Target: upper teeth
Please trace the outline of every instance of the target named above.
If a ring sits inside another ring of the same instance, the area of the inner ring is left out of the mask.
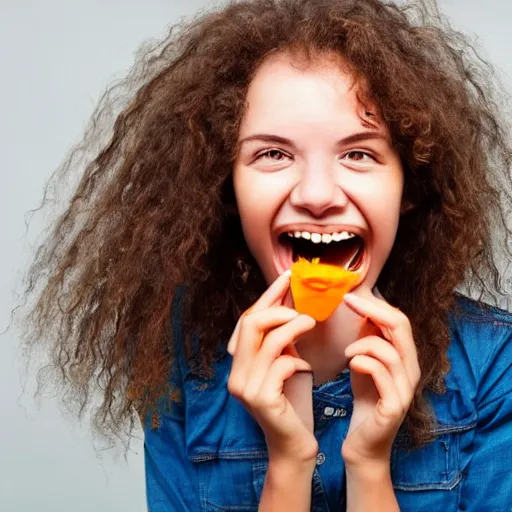
[[[288,232],[289,237],[299,238],[303,238],[317,244],[321,242],[327,244],[333,241],[338,242],[342,240],[346,240],[352,238],[356,236],[355,234],[347,231],[338,232],[338,233],[327,234],[313,233],[305,231],[296,231],[294,232]]]

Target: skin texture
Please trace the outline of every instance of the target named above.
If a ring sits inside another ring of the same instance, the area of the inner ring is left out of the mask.
[[[403,172],[398,155],[390,143],[389,134],[383,123],[368,124],[360,113],[366,111],[357,96],[353,78],[340,63],[326,58],[303,70],[287,54],[274,56],[262,64],[250,85],[247,97],[248,107],[242,120],[239,140],[241,147],[234,169],[234,188],[245,239],[270,287],[239,320],[228,345],[233,361],[227,389],[245,405],[264,430],[269,454],[269,471],[260,504],[261,511],[279,510],[287,501],[287,489],[301,479],[308,493],[296,496],[295,510],[308,510],[310,503],[308,479],[312,476],[317,446],[314,434],[311,398],[312,377],[303,372],[312,368],[315,382],[333,376],[349,363],[354,400],[354,407],[347,437],[340,448],[347,467],[347,510],[373,510],[378,503],[383,511],[398,510],[389,473],[392,443],[412,401],[421,374],[409,319],[403,313],[371,293],[395,240],[402,200]],[[366,240],[367,260],[364,279],[326,322],[318,323],[306,315],[298,315],[282,304],[289,304],[289,271],[281,275],[283,260],[276,236],[283,231],[306,230],[317,231],[335,226],[354,227]],[[291,476],[290,471],[293,467],[302,469]],[[365,140],[353,140],[361,132]],[[380,475],[370,483],[369,475]]]
[[[340,60],[324,58],[306,67],[288,54],[272,56],[260,66],[248,90],[246,111],[242,120],[239,137],[240,151],[234,166],[234,189],[245,239],[269,285],[284,269],[278,255],[277,234],[290,225],[311,231],[342,226],[355,228],[364,236],[369,264],[365,277],[353,293],[369,297],[393,245],[399,220],[403,185],[403,172],[398,154],[390,144],[389,133],[384,123],[369,124],[364,114],[367,110],[358,99],[354,79]],[[346,346],[355,340],[363,326],[362,319],[341,305],[333,315],[302,337],[298,345],[299,351],[314,369],[316,382],[320,383],[335,375],[347,364],[343,353]],[[341,143],[337,142],[359,134],[372,138]],[[258,135],[273,136],[273,140],[253,139]],[[290,141],[285,144],[279,138]]]

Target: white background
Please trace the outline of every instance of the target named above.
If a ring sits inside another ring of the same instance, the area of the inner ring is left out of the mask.
[[[145,39],[164,36],[169,25],[211,3],[199,0],[38,0],[0,0],[0,147],[1,165],[0,210],[0,333],[7,328],[11,309],[15,306],[22,271],[28,260],[41,223],[36,216],[25,236],[25,214],[39,206],[45,182],[70,149],[80,138],[95,104],[109,83],[123,76],[132,64],[135,51]],[[9,330],[0,340],[0,512],[90,512],[137,512],[146,510],[142,443],[140,438],[132,442],[132,451],[125,462],[120,451],[103,453],[100,459],[86,425],[76,425],[62,415],[54,398],[43,398],[40,408],[26,393],[22,395],[20,365],[15,331]],[[502,79],[512,92],[512,61],[510,57],[512,4],[505,0],[447,0],[440,3],[442,11],[450,16],[455,26],[478,37],[484,56],[491,59],[498,68]]]

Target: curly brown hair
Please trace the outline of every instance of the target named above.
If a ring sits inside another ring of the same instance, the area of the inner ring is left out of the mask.
[[[505,291],[500,279],[507,259],[497,260],[498,249],[508,246],[511,230],[505,214],[511,203],[511,149],[491,66],[479,58],[464,36],[450,28],[437,13],[421,4],[400,6],[373,0],[241,0],[173,27],[164,41],[142,50],[126,80],[110,89],[99,104],[82,143],[75,148],[49,184],[55,183],[85,161],[85,169],[70,201],[39,249],[27,273],[25,297],[36,294],[36,302],[22,321],[25,348],[42,347],[51,356],[52,381],[66,388],[66,402],[83,412],[92,406],[94,393],[99,393],[100,403],[92,407],[95,427],[108,436],[131,432],[138,413],[145,416],[158,398],[170,395],[169,381],[174,355],[170,315],[177,288],[186,286],[183,314],[187,356],[196,374],[209,376],[219,348],[224,347],[239,316],[267,286],[245,243],[238,218],[229,207],[234,203],[231,175],[237,152],[237,133],[244,110],[247,87],[259,64],[270,52],[287,51],[315,56],[324,52],[337,52],[365,84],[362,93],[378,105],[401,157],[405,175],[404,198],[415,207],[401,217],[395,245],[377,283],[382,294],[410,317],[419,353],[422,377],[404,426],[416,446],[430,440],[433,419],[424,399],[424,391],[443,392],[443,377],[449,369],[447,313],[454,308],[456,287],[494,304]],[[200,351],[193,350],[192,335],[198,336]]]

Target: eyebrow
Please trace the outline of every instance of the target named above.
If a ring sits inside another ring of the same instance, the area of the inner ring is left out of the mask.
[[[352,134],[337,141],[337,145],[341,146],[369,140],[383,140],[389,143],[389,139],[382,133],[374,131],[365,131]],[[291,147],[295,147],[295,144],[289,139],[278,135],[270,134],[254,134],[242,139],[239,143],[240,146],[247,142],[254,141],[275,142],[275,143],[287,145]]]

